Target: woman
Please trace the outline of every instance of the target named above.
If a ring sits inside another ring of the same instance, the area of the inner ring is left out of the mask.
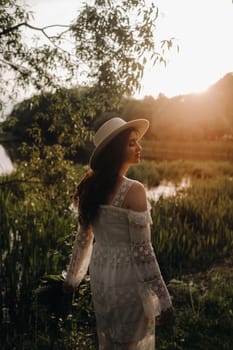
[[[77,196],[79,215],[79,229],[74,244],[71,261],[64,285],[64,290],[67,292],[75,289],[79,284],[86,273],[89,265],[92,294],[97,324],[99,343],[99,350],[155,350],[155,317],[169,315],[172,310],[171,300],[163,279],[151,244],[150,235],[151,217],[144,187],[140,182],[125,177],[126,172],[131,165],[139,163],[141,148],[139,141],[149,127],[148,120],[140,119],[126,122],[120,118],[113,118],[102,125],[95,135],[94,142],[96,146],[90,160],[91,169],[77,187]],[[93,237],[95,241],[93,246]]]

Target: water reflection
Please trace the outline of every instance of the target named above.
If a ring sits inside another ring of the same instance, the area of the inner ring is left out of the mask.
[[[155,201],[158,201],[160,197],[165,197],[175,196],[177,193],[178,192],[190,186],[191,185],[191,181],[190,178],[183,178],[181,182],[177,185],[171,182],[165,182],[167,181],[162,182],[159,186],[152,188],[148,189],[147,191],[147,195],[148,199]]]
[[[12,172],[13,168],[13,164],[12,163],[3,146],[1,144],[0,147],[0,174],[4,174]]]

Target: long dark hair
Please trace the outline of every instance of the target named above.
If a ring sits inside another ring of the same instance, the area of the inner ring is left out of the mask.
[[[79,218],[78,216],[79,222],[82,226],[87,227],[94,222],[98,212],[99,205],[106,204],[108,197],[115,187],[121,167],[124,161],[126,147],[128,142],[129,136],[134,129],[133,128],[129,128],[118,134],[101,152],[98,157],[92,170],[89,170],[85,176],[78,185],[74,198],[78,206]]]

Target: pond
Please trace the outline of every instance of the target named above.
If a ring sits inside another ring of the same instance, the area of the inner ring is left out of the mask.
[[[148,189],[147,190],[147,196],[149,200],[158,201],[160,197],[165,197],[175,196],[178,192],[187,188],[191,185],[191,181],[190,178],[183,178],[180,183],[179,182],[176,186],[174,183],[165,181],[161,182],[161,184],[156,187],[155,187]]]
[[[14,168],[12,163],[11,160],[7,154],[7,153],[2,145],[0,145],[0,175],[3,174],[10,173],[13,169]]]

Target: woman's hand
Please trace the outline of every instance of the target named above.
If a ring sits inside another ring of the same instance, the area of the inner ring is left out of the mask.
[[[74,293],[75,291],[75,287],[73,287],[73,286],[69,284],[65,281],[63,284],[63,291],[65,294]]]
[[[174,316],[174,308],[172,307],[169,308],[161,312],[160,316],[156,319],[156,325],[158,325],[159,326],[164,324],[171,320]]]

